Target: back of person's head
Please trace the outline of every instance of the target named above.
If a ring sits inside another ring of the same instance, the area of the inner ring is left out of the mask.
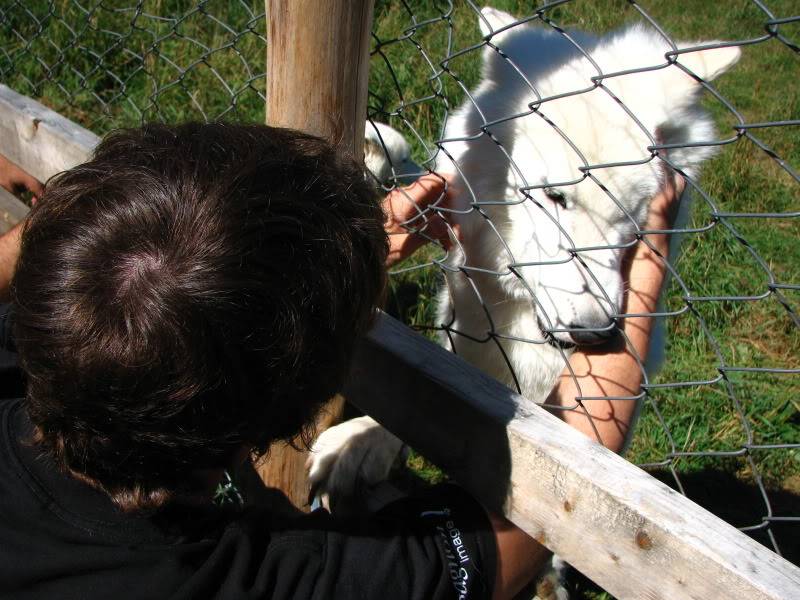
[[[97,147],[93,159],[52,179],[24,227],[21,254],[14,280],[15,330],[21,365],[28,378],[27,406],[40,442],[62,468],[95,481],[124,509],[155,507],[187,488],[189,471],[224,467],[244,444],[262,453],[273,440],[292,438],[312,421],[318,408],[338,391],[347,372],[355,338],[368,327],[383,290],[386,243],[381,209],[361,170],[317,138],[291,131],[259,126],[185,124],[180,126],[153,125],[112,133]]]

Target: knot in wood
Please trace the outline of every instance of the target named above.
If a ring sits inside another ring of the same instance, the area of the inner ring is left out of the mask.
[[[637,531],[635,539],[636,539],[636,543],[641,549],[648,550],[652,548],[653,544],[652,540],[648,534],[644,531]]]

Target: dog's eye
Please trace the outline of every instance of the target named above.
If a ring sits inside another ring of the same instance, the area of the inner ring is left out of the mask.
[[[567,204],[566,196],[561,192],[555,189],[549,188],[545,188],[544,191],[546,197],[566,210]]]

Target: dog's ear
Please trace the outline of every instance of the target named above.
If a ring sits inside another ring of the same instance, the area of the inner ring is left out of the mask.
[[[478,19],[481,32],[483,36],[489,36],[495,31],[518,21],[519,20],[507,13],[491,7],[484,7],[480,12]]]
[[[679,66],[673,65],[652,72],[658,82],[650,90],[661,90],[662,96],[666,110],[684,108],[691,106],[697,102],[702,91],[701,85],[697,78],[707,82],[711,81],[731,68],[739,60],[741,53],[738,47],[719,47],[678,54],[677,63],[692,72],[692,76]],[[703,46],[711,46],[725,42],[714,42],[678,43],[678,48],[689,48]],[[642,84],[647,79],[642,77]]]
[[[702,89],[698,79],[710,82],[731,68],[739,59],[742,51],[736,46],[727,46],[721,41],[676,42],[678,50],[690,50],[678,54],[675,59],[677,64],[649,71],[643,68],[664,64],[666,56],[673,50],[673,46],[658,32],[641,24],[633,24],[612,35],[608,42],[602,42],[592,53],[604,72],[631,71],[630,81],[640,88],[640,98],[661,98],[666,106],[685,107],[695,103]],[[613,86],[613,78],[607,81]]]
[[[655,133],[660,143],[686,145],[667,151],[672,164],[680,167],[691,176],[695,175],[702,162],[715,154],[716,146],[705,145],[717,137],[713,122],[705,111],[700,110],[699,103],[702,87],[699,81],[679,67],[674,65],[653,73],[660,74],[663,93],[662,113],[656,117]],[[739,60],[741,53],[738,47],[719,47],[684,53],[678,56],[677,62],[704,81],[711,81],[731,68]],[[713,46],[725,42],[699,42],[695,43],[679,43],[678,48],[689,48],[701,46]]]
[[[711,81],[727,71],[737,63],[741,55],[740,49],[736,46],[724,46],[716,48],[711,48],[680,54],[677,59],[678,63],[686,67],[705,81]],[[721,41],[692,43],[680,42],[677,46],[682,49],[695,47],[712,46],[726,43]]]

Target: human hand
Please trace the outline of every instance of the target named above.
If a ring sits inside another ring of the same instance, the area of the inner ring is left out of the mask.
[[[387,195],[383,203],[384,212],[386,216],[385,229],[389,237],[390,245],[386,265],[390,267],[408,257],[420,247],[432,240],[439,240],[446,248],[450,246],[449,225],[434,208],[448,206],[449,182],[440,175],[432,173],[423,176],[409,186],[394,190]]]
[[[0,301],[7,301],[9,297],[9,289],[19,253],[22,223],[19,223],[0,237]],[[34,203],[44,193],[44,186],[37,180],[5,157],[0,154],[0,187],[17,196],[27,191],[33,194]]]
[[[17,196],[27,191],[33,194],[35,202],[43,194],[44,190],[42,183],[0,154],[0,187]]]
[[[623,265],[623,274],[627,291],[625,302],[625,312],[653,312],[656,308],[660,287],[652,285],[652,279],[663,280],[665,268],[665,261],[669,252],[669,233],[651,233],[643,236],[643,240],[635,245],[629,252]],[[672,228],[680,205],[680,199],[685,188],[685,179],[665,167],[664,182],[661,189],[652,200],[650,204],[647,220],[643,228],[644,231],[667,231]],[[632,296],[637,296],[641,310],[631,311]]]
[[[0,236],[0,302],[7,302],[10,298],[9,293],[10,287],[20,250],[21,240],[21,234],[24,220],[5,233]]]

